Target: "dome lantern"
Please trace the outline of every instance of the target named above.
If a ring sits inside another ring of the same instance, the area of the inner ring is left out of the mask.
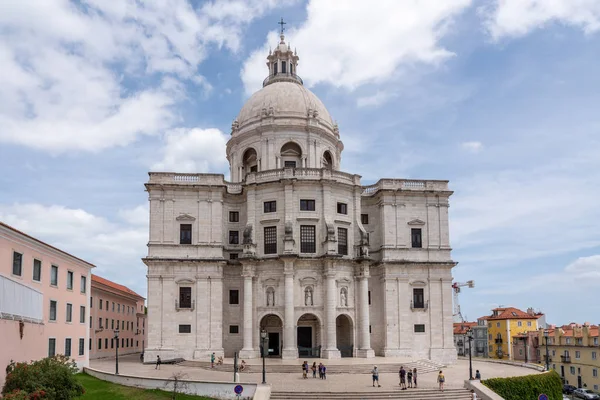
[[[263,82],[263,87],[275,82],[287,81],[288,82],[294,82],[302,85],[303,83],[302,79],[297,74],[297,66],[299,58],[294,50],[292,52],[290,44],[285,42],[284,29],[283,25],[286,24],[282,18],[279,24],[281,25],[280,36],[280,42],[273,52],[270,51],[267,60],[266,64],[269,70],[269,75]]]

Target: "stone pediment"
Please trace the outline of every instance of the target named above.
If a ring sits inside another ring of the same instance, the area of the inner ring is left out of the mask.
[[[338,287],[342,287],[346,286],[346,287],[350,285],[352,281],[348,278],[346,277],[344,277],[336,280]]]
[[[181,214],[178,216],[176,218],[177,221],[195,221],[195,219],[193,216],[183,213],[185,214]]]
[[[421,287],[425,287],[427,284],[427,282],[419,280],[414,280],[416,281],[411,281],[410,284],[412,286]]]
[[[313,277],[305,277],[301,279],[300,278],[300,282],[301,286],[312,286],[316,285],[317,281],[317,279]]]
[[[425,222],[419,219],[414,219],[410,221],[409,220],[408,225],[425,225]]]
[[[180,279],[176,279],[175,282],[177,284],[194,284],[196,281],[190,278],[178,278]]]
[[[268,278],[264,280],[263,279],[262,285],[263,283],[263,287],[277,287],[279,283],[279,280],[274,278]]]

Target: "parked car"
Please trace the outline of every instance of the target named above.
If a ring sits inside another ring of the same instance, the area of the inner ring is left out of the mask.
[[[600,396],[596,393],[589,389],[581,388],[574,390],[572,394],[577,398],[589,400],[600,400]]]
[[[578,389],[577,388],[577,387],[568,384],[564,384],[563,387],[563,393],[568,394],[572,394],[574,390]]]

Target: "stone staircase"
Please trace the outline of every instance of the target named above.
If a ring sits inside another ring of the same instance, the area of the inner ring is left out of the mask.
[[[435,389],[410,389],[403,391],[398,389],[381,391],[374,387],[372,392],[354,392],[350,393],[344,392],[284,392],[272,391],[270,399],[274,400],[368,400],[392,399],[409,400],[471,400],[470,392],[465,389],[447,389],[442,392]]]
[[[428,360],[418,360],[404,363],[379,363],[378,368],[380,373],[397,373],[401,365],[406,369],[410,369],[417,368],[419,374],[423,374],[432,372],[436,372],[445,366]],[[370,374],[374,364],[328,364],[326,360],[317,360],[324,363],[327,368],[327,374]],[[267,373],[284,373],[301,374],[301,364],[305,359],[298,359],[297,365],[283,364],[270,364],[268,358],[266,361],[266,369]],[[190,361],[184,361],[177,364],[183,366],[207,369],[211,369],[210,362]],[[262,372],[262,364],[247,364],[246,371],[242,372],[257,373]],[[224,364],[219,366],[215,365],[214,371],[229,372],[233,372],[233,364]],[[313,359],[306,359],[311,366]],[[371,362],[376,363],[376,361]]]

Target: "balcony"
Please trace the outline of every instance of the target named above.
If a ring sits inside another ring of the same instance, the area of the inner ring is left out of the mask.
[[[495,341],[496,344],[501,344],[503,343],[503,339],[501,338],[496,338]]]
[[[294,82],[298,83],[303,84],[303,80],[297,75],[293,73],[278,73],[270,75],[264,79],[263,83],[263,87],[275,82]]]
[[[564,363],[571,363],[571,357],[569,356],[561,355],[561,362]]]

